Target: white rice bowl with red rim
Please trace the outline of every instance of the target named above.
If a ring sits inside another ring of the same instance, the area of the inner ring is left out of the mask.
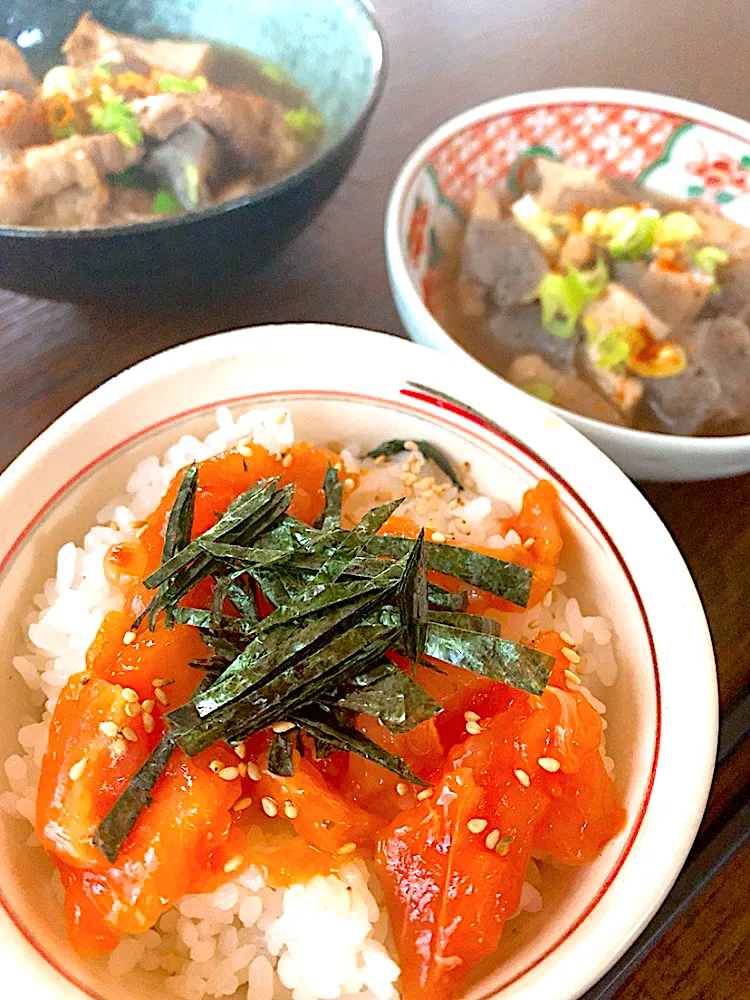
[[[573,998],[594,981],[627,945],[667,891],[688,851],[703,809],[711,773],[716,730],[716,686],[710,643],[698,597],[673,543],[647,504],[611,463],[555,417],[522,400],[493,377],[391,338],[329,327],[291,326],[227,334],[175,349],[130,370],[92,394],[40,437],[0,479],[7,534],[0,550],[5,698],[0,699],[0,754],[4,760],[18,753],[18,727],[39,716],[44,695],[31,693],[10,660],[22,650],[30,610],[46,579],[57,571],[61,591],[81,574],[80,557],[68,545],[55,568],[55,553],[73,538],[79,545],[107,501],[119,495],[141,460],[172,448],[173,471],[186,461],[184,435],[202,438],[210,433],[217,405],[230,401],[220,415],[228,434],[233,415],[279,405],[291,411],[296,439],[366,448],[391,437],[431,439],[459,462],[469,461],[479,494],[517,507],[523,491],[545,475],[557,482],[567,530],[557,591],[568,595],[550,610],[593,647],[607,648],[609,621],[614,625],[619,673],[606,666],[585,681],[607,703],[608,751],[616,763],[616,783],[628,811],[627,827],[593,864],[577,871],[555,872],[542,886],[543,908],[508,923],[499,952],[487,963],[472,996]],[[30,827],[8,814],[34,783],[18,762],[9,767],[14,790],[5,793],[0,840],[0,954],[18,985],[32,995],[81,996],[80,990],[106,997],[163,995],[163,979],[142,968],[122,977],[140,945],[126,946],[115,959],[82,960],[65,942],[59,898],[47,891],[52,869],[40,851],[26,846]],[[238,955],[245,970],[261,956],[250,930],[279,916],[270,904],[263,919],[257,912],[258,878],[250,872],[236,892],[214,901],[235,919],[211,935],[198,898],[176,917],[200,960]],[[375,966],[370,997],[385,996],[393,969],[379,942],[377,905],[365,887],[367,875],[353,866],[349,874],[361,902],[362,931]],[[465,413],[437,406],[429,391],[409,389],[409,379],[461,398],[504,428],[504,436]],[[135,518],[154,506],[165,484],[153,460],[140,468]],[[289,920],[276,927],[276,950],[295,938],[295,908],[290,904]],[[349,356],[355,336],[366,366],[325,361]],[[259,996],[292,996],[291,992],[262,993],[265,968],[257,969]],[[110,509],[101,514],[127,528],[127,514]],[[302,969],[316,941],[299,940]],[[538,909],[539,898],[530,887],[523,900],[528,910]],[[186,983],[174,993],[191,1000],[201,995]],[[643,888],[633,900],[626,889],[635,878]],[[55,637],[37,632],[35,641],[54,646]],[[93,619],[76,634],[84,647]],[[684,684],[684,663],[692,664],[691,684]],[[89,546],[106,545],[105,527]],[[24,734],[30,750],[39,733]],[[300,913],[312,900],[299,896]],[[49,584],[47,602],[58,595]],[[248,434],[247,421],[236,434]]]

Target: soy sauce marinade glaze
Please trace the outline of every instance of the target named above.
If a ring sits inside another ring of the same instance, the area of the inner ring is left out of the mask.
[[[61,48],[64,63],[50,68],[41,81],[35,80],[20,49],[0,39],[0,224],[61,228],[120,224],[203,209],[253,192],[297,169],[315,154],[325,130],[325,121],[306,91],[277,66],[236,48],[195,39],[145,40],[111,31],[85,14]]]
[[[541,603],[552,586],[562,545],[556,490],[544,480],[525,494],[520,511],[498,523],[511,541],[502,549],[472,548],[398,514],[399,498],[379,504],[343,531],[342,503],[356,495],[368,473],[347,473],[337,453],[302,442],[277,457],[255,443],[221,454],[180,472],[135,541],[114,546],[105,570],[125,590],[126,610],[108,614],[88,654],[86,672],[69,678],[55,709],[38,794],[37,833],[61,872],[70,941],[83,953],[110,950],[124,934],[141,934],[185,894],[214,888],[252,862],[262,866],[271,885],[287,885],[334,871],[356,855],[373,858],[388,902],[399,954],[402,997],[446,1000],[462,988],[473,965],[496,949],[505,921],[517,910],[532,850],[573,866],[587,863],[621,827],[625,819],[601,754],[602,721],[579,688],[570,636],[547,631],[523,646],[499,635],[498,615]],[[386,464],[397,448],[387,441],[373,461]]]

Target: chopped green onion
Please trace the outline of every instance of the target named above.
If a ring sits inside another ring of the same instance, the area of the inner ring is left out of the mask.
[[[552,403],[554,399],[554,388],[547,382],[533,380],[526,383],[522,386],[523,391],[538,398],[543,401],[548,403]]]
[[[305,141],[312,142],[318,140],[324,131],[325,123],[324,116],[316,109],[309,106],[304,106],[299,108],[286,111],[284,116],[288,126],[300,136]]]
[[[198,166],[194,162],[186,163],[184,170],[186,207],[194,208],[198,206],[200,199],[200,174]]]
[[[717,267],[728,262],[729,256],[727,252],[715,246],[705,246],[700,248],[695,252],[694,261],[696,267],[710,276],[715,278]]]
[[[569,264],[566,276],[550,273],[543,278],[537,290],[542,310],[542,326],[550,334],[566,339],[573,336],[578,319],[585,306],[600,296],[608,283],[608,273],[603,261],[599,260],[593,269],[579,270]]]
[[[658,219],[644,214],[639,214],[628,219],[611,239],[608,244],[609,251],[615,258],[634,260],[638,259],[646,255],[652,248]]]
[[[168,74],[164,74],[159,77],[158,84],[158,89],[162,92],[185,93],[196,93],[206,88],[208,84],[206,77],[202,76],[198,76],[191,78],[184,78]]]
[[[555,228],[559,228],[559,221],[549,213],[542,211],[534,200],[531,194],[526,194],[512,204],[511,209],[515,222],[538,242],[542,248],[551,253],[555,253],[559,250],[560,242]]]
[[[125,146],[132,147],[143,144],[143,136],[134,112],[120,97],[114,96],[102,105],[93,109],[91,113],[91,123],[95,130],[102,133],[113,133]]]
[[[654,235],[654,242],[661,245],[676,245],[683,244],[700,236],[701,232],[701,227],[692,215],[684,212],[677,211],[668,213],[658,221]]]
[[[166,189],[160,189],[156,194],[153,200],[151,208],[154,213],[159,214],[174,214],[180,212],[182,208],[181,204],[172,192]]]
[[[260,73],[272,82],[281,83],[287,83],[290,79],[288,75],[278,66],[271,62],[261,61],[258,66]]]
[[[599,369],[610,370],[627,361],[630,353],[630,336],[632,328],[624,323],[611,329],[600,339],[594,341],[595,363]]]

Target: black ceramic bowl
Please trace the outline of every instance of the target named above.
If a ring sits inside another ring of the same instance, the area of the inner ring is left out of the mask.
[[[3,36],[21,45],[30,64],[39,75],[61,60],[60,45],[85,9],[107,27],[147,38],[191,36],[238,46],[281,66],[306,89],[326,117],[326,136],[314,160],[281,181],[258,192],[197,213],[140,224],[71,230],[0,227],[0,287],[51,298],[79,300],[127,299],[133,302],[162,301],[192,294],[198,289],[232,280],[265,263],[305,227],[337,187],[355,158],[383,86],[385,67],[384,37],[365,0],[82,0],[14,0],[3,26]]]

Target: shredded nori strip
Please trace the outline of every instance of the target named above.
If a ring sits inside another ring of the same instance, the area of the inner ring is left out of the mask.
[[[289,777],[294,774],[293,755],[296,732],[294,731],[275,734],[269,751],[268,764],[269,772],[278,776]]]
[[[474,586],[501,597],[516,605],[527,607],[533,575],[529,569],[484,554],[450,545],[426,542],[428,568],[460,579]],[[391,536],[377,536],[368,542],[367,551],[371,554],[399,557],[409,552],[414,544],[412,540]]]
[[[407,732],[443,711],[442,706],[426,691],[391,661],[386,659],[374,667],[364,679],[366,684],[351,683],[350,690],[339,696],[334,704],[361,713],[377,717],[391,732],[400,733]]]
[[[465,489],[450,460],[438,447],[425,440],[414,440],[425,459],[432,461],[449,479],[454,486],[460,490]],[[366,453],[364,458],[375,458],[381,456],[392,456],[406,451],[406,440],[393,439],[384,442]]]
[[[415,775],[402,759],[384,749],[354,728],[340,725],[333,714],[322,706],[317,708],[311,707],[293,714],[291,719],[306,731],[324,740],[333,748],[354,753],[383,767],[410,783],[428,787],[429,783]]]
[[[340,528],[341,524],[342,492],[342,485],[336,470],[329,463],[323,480],[324,502],[324,509],[316,520],[315,527],[324,531]]]

